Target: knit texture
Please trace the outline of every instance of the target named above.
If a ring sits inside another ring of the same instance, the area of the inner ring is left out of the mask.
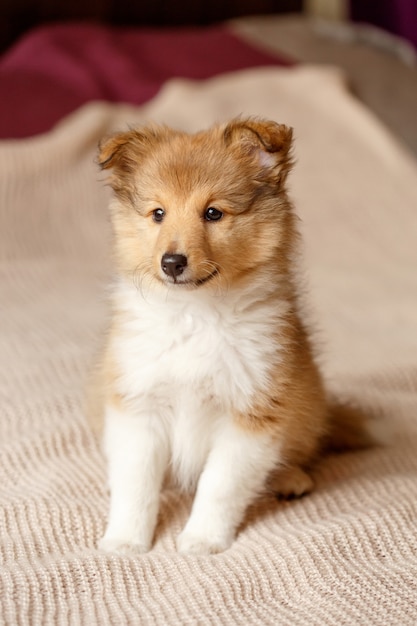
[[[171,81],[152,102],[138,109],[97,103],[85,106],[47,134],[27,140],[0,143],[0,547],[0,623],[24,625],[192,625],[242,624],[294,626],[415,625],[417,621],[417,166],[412,158],[363,106],[350,95],[336,70],[308,68],[249,70],[199,83]],[[241,113],[262,115],[295,126],[297,166],[289,181],[304,240],[305,299],[328,387],[366,407],[374,424],[390,426],[387,446],[324,458],[315,470],[316,491],[299,501],[282,503],[266,497],[252,507],[233,547],[221,554],[205,558],[176,554],[174,541],[189,514],[191,499],[171,490],[164,494],[154,549],[146,555],[129,557],[100,553],[95,547],[104,530],[108,505],[104,457],[84,418],[83,401],[86,378],[107,319],[105,286],[111,272],[107,204],[109,193],[93,160],[98,139],[112,130],[152,119],[192,131]]]

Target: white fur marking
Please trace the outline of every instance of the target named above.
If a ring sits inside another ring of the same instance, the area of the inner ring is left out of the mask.
[[[197,291],[163,294],[151,294],[146,302],[131,284],[121,281],[116,292],[117,309],[125,314],[122,333],[114,340],[114,352],[124,374],[118,391],[124,396],[135,397],[144,393],[159,393],[172,385],[177,388],[178,384],[191,388],[204,387],[207,396],[214,395],[223,407],[244,411],[251,404],[255,392],[268,386],[268,372],[272,362],[276,362],[281,347],[272,339],[289,307],[287,302],[263,302],[254,300],[258,294],[254,288],[249,296],[248,292],[228,294],[222,299]]]
[[[197,553],[214,552],[229,546],[247,506],[262,487],[268,474],[279,461],[279,450],[267,434],[246,433],[233,424],[232,411],[244,411],[249,408],[257,392],[269,385],[269,369],[282,348],[273,339],[290,305],[273,299],[272,303],[266,298],[264,282],[258,290],[253,284],[250,291],[230,292],[221,298],[197,290],[189,292],[150,293],[146,300],[131,284],[120,280],[116,290],[116,302],[121,325],[112,347],[118,370],[122,373],[115,389],[125,400],[129,413],[107,408],[105,444],[108,459],[111,502],[108,527],[100,546],[106,550],[128,550],[145,551],[150,548],[156,523],[161,485],[168,466],[179,485],[186,489],[194,488],[199,480],[193,512],[179,542],[180,550]]]
[[[168,443],[158,418],[154,419],[141,415],[132,417],[112,408],[108,408],[106,417],[105,448],[108,460],[109,483],[111,494],[110,512],[107,530],[99,545],[102,549],[123,551],[128,547],[140,552],[149,550],[152,540],[158,512],[160,491],[168,460]]]
[[[200,479],[191,515],[184,530],[178,538],[179,551],[204,554],[222,551],[230,546],[234,538],[237,527],[241,521],[247,507],[264,486],[267,476],[276,465],[279,458],[279,450],[271,437],[264,433],[260,434],[248,433],[229,422],[219,433],[215,441]]]

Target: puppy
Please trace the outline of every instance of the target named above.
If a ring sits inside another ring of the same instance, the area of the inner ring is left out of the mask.
[[[300,316],[295,268],[298,253],[294,211],[285,188],[291,165],[292,130],[285,125],[253,118],[241,119],[192,135],[160,126],[143,127],[106,138],[100,147],[99,164],[103,170],[111,170],[109,181],[115,193],[111,206],[116,274],[112,295],[112,319],[103,356],[99,363],[92,421],[95,428],[104,420],[104,444],[108,465],[111,499],[108,526],[99,547],[107,551],[146,553],[151,547],[157,519],[161,487],[168,474],[181,489],[196,491],[191,515],[177,542],[180,552],[206,554],[223,551],[231,545],[249,504],[268,486],[284,496],[300,496],[314,487],[306,470],[331,438],[338,445],[361,445],[368,437],[354,413],[330,411],[306,329]]]

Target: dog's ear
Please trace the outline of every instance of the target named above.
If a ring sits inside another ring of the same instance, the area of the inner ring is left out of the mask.
[[[131,204],[134,197],[134,182],[132,174],[136,163],[137,167],[138,159],[134,148],[135,140],[135,131],[128,131],[115,134],[104,138],[99,144],[97,162],[102,170],[112,170],[110,175],[107,180],[117,196],[125,202]]]
[[[126,149],[132,138],[132,131],[128,132],[119,133],[103,138],[100,142],[98,148],[98,156],[97,161],[102,170],[123,165]]]
[[[163,129],[156,126],[150,126],[131,130],[124,132],[120,132],[104,138],[99,144],[97,161],[102,170],[112,169],[112,173],[108,181],[118,196],[131,200],[134,194],[134,178],[133,174],[137,171],[144,157],[158,141],[162,135]]]
[[[114,134],[105,138],[99,143],[98,158],[98,163],[102,169],[114,168],[127,173],[133,171],[138,164],[145,153],[158,138],[159,132],[157,127],[144,127]]]
[[[263,176],[267,178],[273,178],[276,182],[283,183],[293,164],[291,153],[293,132],[291,127],[271,121],[254,118],[244,119],[238,118],[227,124],[224,130],[224,140],[227,145],[237,144],[241,150],[243,154],[255,159]]]

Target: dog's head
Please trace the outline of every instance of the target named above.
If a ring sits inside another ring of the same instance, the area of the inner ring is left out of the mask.
[[[288,245],[291,227],[290,209],[285,192],[285,182],[291,166],[290,150],[292,141],[292,130],[284,125],[256,119],[238,120],[192,135],[159,126],[149,126],[114,135],[101,142],[98,161],[102,169],[111,169],[110,183],[116,195],[112,213],[119,270],[140,279],[181,288],[195,288],[214,285],[229,286],[260,266],[275,262]]]

